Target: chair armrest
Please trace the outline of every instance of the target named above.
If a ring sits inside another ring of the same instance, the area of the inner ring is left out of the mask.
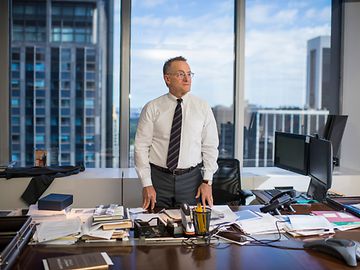
[[[246,199],[246,198],[255,195],[249,190],[240,190],[240,196]]]
[[[240,203],[241,205],[245,205],[247,204],[246,199],[250,197],[254,196],[252,192],[249,190],[240,190]]]

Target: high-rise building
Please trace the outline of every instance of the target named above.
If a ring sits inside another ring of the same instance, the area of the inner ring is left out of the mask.
[[[107,13],[112,1],[98,0],[75,1],[67,0],[60,1],[50,0],[33,0],[29,1],[13,0],[11,8],[11,84],[10,88],[11,122],[11,159],[18,161],[23,166],[34,164],[34,150],[39,149],[48,150],[48,164],[57,164],[62,165],[83,163],[88,167],[101,167],[106,165],[106,155],[100,155],[112,146],[106,138],[106,134],[112,134],[112,128],[106,125],[112,115],[112,108],[107,114],[107,97],[111,96],[106,75],[109,68],[107,62],[110,55],[107,46],[110,37],[107,36],[109,26],[107,20]]]
[[[234,155],[234,111],[232,106],[230,107],[219,105],[212,108],[217,125],[219,136],[219,157],[224,158],[232,158]]]
[[[332,95],[329,93],[330,89],[329,85],[330,83],[330,36],[320,36],[307,41],[307,76],[306,99],[306,104],[308,108],[313,109],[330,109],[330,102],[327,102],[327,97]]]

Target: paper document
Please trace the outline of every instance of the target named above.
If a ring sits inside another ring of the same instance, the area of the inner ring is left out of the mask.
[[[277,233],[279,227],[280,232],[284,232],[284,224],[280,220],[273,216],[268,213],[264,214],[261,218],[257,219],[248,219],[237,221],[235,224],[242,229],[243,232],[250,235],[259,234],[264,234]]]
[[[210,226],[213,227],[220,224],[231,223],[235,222],[237,219],[238,218],[236,214],[232,211],[228,205],[215,205],[211,208],[212,210],[211,217]],[[213,216],[213,211],[217,218],[215,219],[213,219],[212,214]]]
[[[135,214],[147,212],[147,210],[141,207],[137,207],[139,208],[129,208],[129,212],[132,214]]]
[[[77,218],[73,219],[68,219],[61,221],[55,221],[43,222],[36,226],[36,236],[39,243],[64,237],[81,233],[81,222],[80,218]]]
[[[249,210],[241,210],[243,211],[239,211],[235,212],[238,217],[238,220],[257,219],[261,219],[262,217],[262,216],[253,211]]]
[[[322,216],[299,215],[298,215],[289,215],[288,217],[290,221],[292,231],[293,230],[314,230],[319,229],[332,230],[333,228],[332,224],[324,217]]]

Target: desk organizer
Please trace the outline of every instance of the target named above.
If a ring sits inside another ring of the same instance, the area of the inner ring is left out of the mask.
[[[6,270],[10,269],[18,256],[29,240],[32,234],[33,230],[33,226],[31,223],[31,218],[27,216],[12,216],[10,217],[6,216],[4,217],[0,217],[0,270]]]
[[[159,218],[155,217],[148,221],[144,221],[137,219],[134,220],[134,234],[135,238],[148,238],[165,237],[170,236],[167,231],[165,225],[161,222]],[[150,225],[151,221],[156,221],[156,225]]]

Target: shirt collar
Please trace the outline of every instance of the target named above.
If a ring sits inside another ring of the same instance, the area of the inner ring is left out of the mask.
[[[176,102],[178,98],[177,97],[173,95],[169,92],[168,95],[169,99],[175,102]],[[187,98],[188,100],[189,94],[190,93],[186,93],[185,95],[180,98],[183,100],[183,103],[186,102]]]

